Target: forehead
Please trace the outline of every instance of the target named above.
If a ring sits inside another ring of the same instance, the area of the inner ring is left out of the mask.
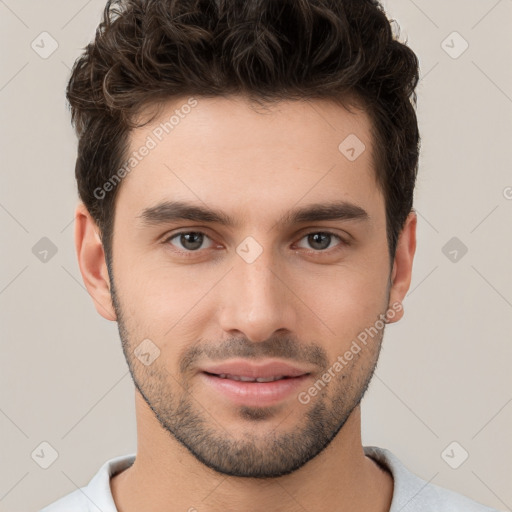
[[[282,101],[264,108],[253,107],[242,97],[191,98],[187,97],[164,104],[157,117],[148,124],[131,132],[129,154],[134,165],[126,175],[118,192],[116,208],[134,217],[147,208],[167,200],[193,201],[206,204],[234,215],[242,210],[252,211],[261,218],[285,211],[302,203],[333,202],[342,199],[358,204],[367,211],[383,210],[383,198],[376,182],[372,153],[371,123],[366,113],[355,108],[352,114],[341,106],[326,100]]]

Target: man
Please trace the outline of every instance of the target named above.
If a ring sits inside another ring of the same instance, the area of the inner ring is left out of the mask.
[[[417,478],[387,449],[362,446],[360,404],[377,364],[385,326],[403,317],[403,300],[409,287],[416,244],[416,217],[412,205],[420,142],[414,108],[419,61],[409,48],[395,40],[385,14],[376,0],[123,0],[108,3],[96,37],[75,64],[67,92],[79,141],[76,173],[81,201],[76,210],[76,248],[82,277],[100,315],[118,323],[123,350],[135,385],[138,438],[137,453],[108,460],[89,484],[45,508],[43,512],[100,510],[104,512],[245,511],[490,511],[486,506]]]

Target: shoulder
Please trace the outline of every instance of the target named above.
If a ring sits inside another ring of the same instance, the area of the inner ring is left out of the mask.
[[[431,483],[422,479],[407,469],[403,463],[389,450],[373,446],[364,446],[365,455],[371,458],[384,467],[393,475],[394,483],[394,489],[390,512],[498,512],[497,509],[488,507],[458,493]]]
[[[100,510],[103,512],[117,512],[110,488],[110,477],[120,472],[132,465],[135,459],[135,454],[132,453],[107,460],[85,487],[80,488],[63,497],[43,508],[38,512],[96,512]]]
[[[82,493],[82,489],[78,489],[73,492],[61,498],[40,510],[39,512],[68,512],[71,510],[78,512],[88,512],[93,510],[89,505],[88,498]],[[97,508],[93,506],[95,511]]]

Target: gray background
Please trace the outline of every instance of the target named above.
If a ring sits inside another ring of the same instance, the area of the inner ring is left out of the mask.
[[[383,5],[401,27],[400,40],[406,40],[421,60],[421,78],[418,95],[422,151],[415,203],[418,213],[418,248],[403,320],[387,328],[378,369],[363,404],[363,444],[389,448],[414,472],[428,481],[452,489],[500,510],[512,510],[512,389],[510,376],[512,300],[512,184],[511,161],[512,131],[512,0],[387,0]],[[34,511],[85,484],[108,458],[135,451],[136,437],[132,384],[120,346],[116,325],[99,317],[82,283],[73,246],[73,213],[77,198],[74,177],[76,144],[63,94],[71,67],[81,48],[93,37],[105,0],[73,1],[0,0],[1,66],[0,70],[1,152],[0,223],[1,254],[0,297],[2,358],[0,372],[0,511]],[[51,449],[41,443],[49,443],[59,456],[52,462]],[[52,38],[59,46],[52,55],[43,55],[52,49]],[[470,46],[461,55],[465,39]]]

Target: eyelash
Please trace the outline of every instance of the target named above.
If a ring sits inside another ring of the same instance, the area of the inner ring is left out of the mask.
[[[340,243],[334,247],[329,249],[319,250],[309,249],[306,253],[320,256],[334,253],[346,246],[350,245],[348,241],[347,241],[337,234],[327,230],[316,230],[304,234],[300,239],[301,240],[313,234],[321,234],[330,236],[338,239]],[[169,244],[170,241],[184,234],[191,234],[191,233],[203,235],[213,241],[205,232],[193,230],[189,230],[185,231],[181,231],[174,233],[163,240],[162,244]],[[174,251],[182,254],[186,257],[193,257],[202,251],[201,249],[193,250],[182,250],[174,248]]]

